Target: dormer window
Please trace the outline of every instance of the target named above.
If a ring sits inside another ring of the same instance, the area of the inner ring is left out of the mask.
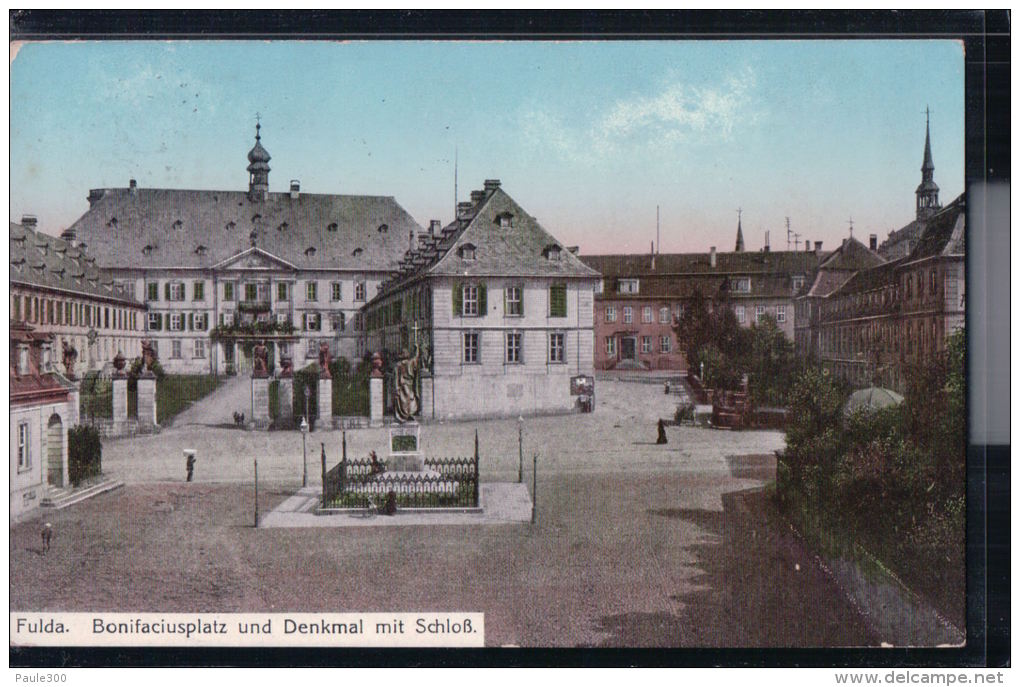
[[[179,230],[181,229],[183,225],[182,221],[178,219],[173,223],[172,228],[175,230]]]
[[[512,213],[507,212],[503,212],[496,216],[496,221],[500,227],[505,229],[512,228],[513,224],[513,217]]]
[[[386,233],[388,230],[388,225],[384,223],[384,224],[379,225],[378,230],[379,233]]]
[[[37,243],[37,248],[42,255],[46,256],[48,252],[48,243]]]
[[[232,221],[229,221],[225,226],[226,231],[231,231],[236,227],[236,223]]]
[[[639,293],[639,280],[635,279],[620,279],[617,285],[617,292],[623,294],[635,294]]]
[[[54,269],[53,272],[60,280],[63,280],[65,275],[65,271],[64,267],[59,269]]]
[[[338,224],[335,222],[329,224],[327,228],[328,232],[337,232],[338,230]]]
[[[147,244],[147,245],[142,248],[142,252],[144,256],[149,256],[153,250],[153,246]]]
[[[363,253],[363,249],[359,247],[356,247],[352,252],[352,256],[354,257],[358,257]]]
[[[561,259],[562,250],[560,246],[556,244],[549,244],[544,248],[543,253],[546,258],[551,261],[560,261]]]
[[[260,221],[262,218],[261,214],[257,213],[253,215],[251,219],[252,223],[256,223]]]
[[[200,256],[204,256],[206,254],[207,250],[206,246],[202,245],[198,245],[195,250],[195,253]]]
[[[730,280],[730,290],[734,292],[743,293],[751,293],[751,279],[746,277],[744,278],[734,278]]]
[[[111,219],[107,222],[107,226],[111,228],[116,228],[118,221],[116,217],[111,217]]]
[[[465,260],[474,260],[475,258],[476,248],[473,244],[467,243],[458,248],[458,253],[461,258]]]
[[[289,226],[287,222],[283,222],[278,225],[277,230],[281,232],[286,230]]]
[[[88,247],[86,243],[82,242],[83,243],[79,243],[78,248],[84,253]]]
[[[305,251],[305,255],[309,257],[313,257],[316,253],[316,248],[312,246],[309,246]]]

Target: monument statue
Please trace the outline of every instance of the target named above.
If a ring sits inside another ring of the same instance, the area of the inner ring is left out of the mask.
[[[144,337],[141,342],[142,356],[145,370],[151,371],[153,366],[158,359],[152,340]]]
[[[327,379],[331,379],[331,374],[329,369],[331,361],[331,356],[328,343],[322,342],[319,347],[319,358],[320,378]]]
[[[281,365],[280,377],[293,377],[293,360],[291,356],[282,356],[280,361]]]
[[[66,376],[69,380],[75,380],[74,367],[78,357],[77,349],[71,345],[69,345],[67,341],[62,341],[62,361],[65,368]]]
[[[421,363],[421,354],[419,346],[415,344],[414,348],[415,352],[413,356],[408,355],[407,349],[402,350],[400,358],[394,369],[395,392],[394,413],[399,422],[411,421],[419,411],[420,401],[417,390],[417,377]]]
[[[268,376],[268,350],[263,340],[259,340],[253,347],[253,370],[252,374],[257,377]]]
[[[126,365],[127,360],[124,356],[122,352],[118,350],[117,355],[113,358],[112,363],[115,370],[115,375],[119,376],[123,376],[123,371]]]

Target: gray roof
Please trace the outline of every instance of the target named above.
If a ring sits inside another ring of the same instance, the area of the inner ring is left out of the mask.
[[[434,237],[423,236],[414,251],[409,251],[403,256],[400,273],[384,286],[383,292],[388,293],[400,285],[423,275],[442,276],[486,276],[573,277],[597,279],[600,275],[561,244],[505,192],[499,186],[498,180],[488,180],[485,191],[477,191],[472,194],[478,200],[472,204],[464,203],[460,217],[446,226]],[[501,226],[500,217],[510,215],[511,227]],[[474,249],[473,257],[463,251],[465,247]],[[558,259],[550,259],[550,254],[558,254]]]
[[[142,304],[129,297],[121,284],[114,283],[112,277],[98,268],[91,256],[62,239],[45,234],[28,227],[10,222],[10,282],[29,286],[56,289],[119,302],[140,308]]]
[[[651,253],[641,254],[585,255],[580,259],[607,277],[629,277],[701,274],[807,274],[814,270],[825,255],[810,251],[762,251],[758,252],[716,252],[716,267],[711,266],[711,253],[672,253],[655,255],[653,268]]]
[[[409,233],[419,234],[421,228],[393,197],[313,194],[269,193],[265,200],[252,200],[246,191],[225,191],[115,188],[94,190],[90,194],[91,208],[67,230],[95,256],[100,267],[208,268],[251,248],[253,231],[256,247],[301,269],[346,269],[370,271],[394,271],[409,244]]]
[[[916,246],[909,256],[908,261],[912,261],[935,256],[963,255],[965,251],[965,223],[966,207],[965,198],[962,194],[949,205],[930,218]]]

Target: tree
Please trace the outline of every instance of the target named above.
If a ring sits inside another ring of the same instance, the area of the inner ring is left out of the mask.
[[[792,344],[781,330],[773,317],[767,316],[752,326],[749,333],[750,342],[747,369],[752,400],[757,404],[784,405],[790,388],[794,380],[794,373],[797,364]]]
[[[703,362],[706,380],[715,388],[738,389],[745,370],[748,345],[748,332],[740,326],[728,301],[726,288],[720,290],[718,299],[713,308],[700,289],[696,289],[685,307],[683,316],[673,327],[687,360],[689,369],[700,370]]]

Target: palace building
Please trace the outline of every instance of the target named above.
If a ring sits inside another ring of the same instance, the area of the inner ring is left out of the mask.
[[[579,399],[571,394],[571,378],[593,373],[593,298],[600,276],[560,243],[502,189],[499,180],[487,180],[482,190],[472,191],[471,200],[458,205],[457,219],[441,229],[436,221],[400,261],[398,273],[384,283],[378,295],[364,308],[367,346],[391,361],[402,351],[412,353],[417,343],[424,362],[420,393],[422,419],[515,416],[523,414],[577,410]]]
[[[257,124],[254,146],[247,155],[248,191],[187,190],[142,188],[133,179],[127,188],[94,188],[89,194],[89,210],[62,234],[88,255],[128,293],[149,308],[140,327],[152,341],[167,372],[191,374],[244,372],[251,369],[253,344],[265,339],[272,368],[281,356],[291,356],[297,369],[316,360],[320,343],[327,342],[333,355],[353,359],[365,353],[358,347],[359,309],[375,295],[381,283],[397,271],[401,258],[417,240],[422,228],[392,197],[302,193],[299,182],[291,180],[288,193],[269,191],[270,156],[263,145]]]

